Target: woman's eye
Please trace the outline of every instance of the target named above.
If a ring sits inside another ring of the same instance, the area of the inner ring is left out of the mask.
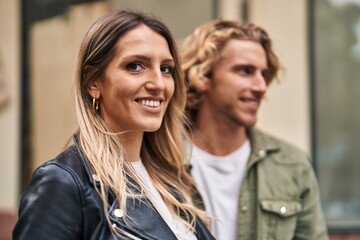
[[[163,66],[159,69],[161,69],[161,72],[166,73],[164,74],[172,75],[174,71],[174,67],[170,66]]]
[[[129,63],[126,67],[128,70],[136,72],[140,71],[144,68],[143,67],[140,63],[134,62],[133,63]]]

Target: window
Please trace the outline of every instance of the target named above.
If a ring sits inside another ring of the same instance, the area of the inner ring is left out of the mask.
[[[359,105],[360,101],[360,0],[321,0],[313,1],[309,0],[309,7],[311,14],[310,27],[312,31],[310,35],[310,49],[312,71],[311,78],[313,112],[312,116],[313,150],[313,157],[320,186],[320,191],[323,209],[330,231],[360,231],[360,225],[360,109]]]

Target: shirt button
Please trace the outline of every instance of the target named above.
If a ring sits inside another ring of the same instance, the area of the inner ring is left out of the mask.
[[[244,205],[244,206],[241,207],[241,211],[245,213],[246,211],[247,213],[248,207]]]
[[[261,150],[258,152],[258,156],[262,158],[266,156],[266,154],[265,150]]]
[[[280,209],[280,213],[284,215],[285,213],[286,215],[287,210],[285,206],[282,206]]]
[[[113,213],[115,216],[119,218],[123,216],[123,213],[121,209],[115,209]]]

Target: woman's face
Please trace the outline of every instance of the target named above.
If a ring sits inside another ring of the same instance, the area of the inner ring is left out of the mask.
[[[104,79],[95,83],[89,87],[89,92],[92,97],[99,98],[100,111],[106,123],[116,132],[128,131],[145,132],[153,132],[160,128],[166,109],[174,92],[174,81],[173,77],[174,61],[169,49],[166,39],[145,25],[141,25],[127,33],[117,42],[115,55],[105,70]]]

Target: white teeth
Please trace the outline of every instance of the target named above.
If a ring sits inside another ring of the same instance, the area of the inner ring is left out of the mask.
[[[139,102],[143,105],[152,107],[156,107],[160,106],[160,101],[156,100],[142,100]]]
[[[247,99],[241,99],[242,101],[252,105],[258,105],[258,101],[251,100]]]

